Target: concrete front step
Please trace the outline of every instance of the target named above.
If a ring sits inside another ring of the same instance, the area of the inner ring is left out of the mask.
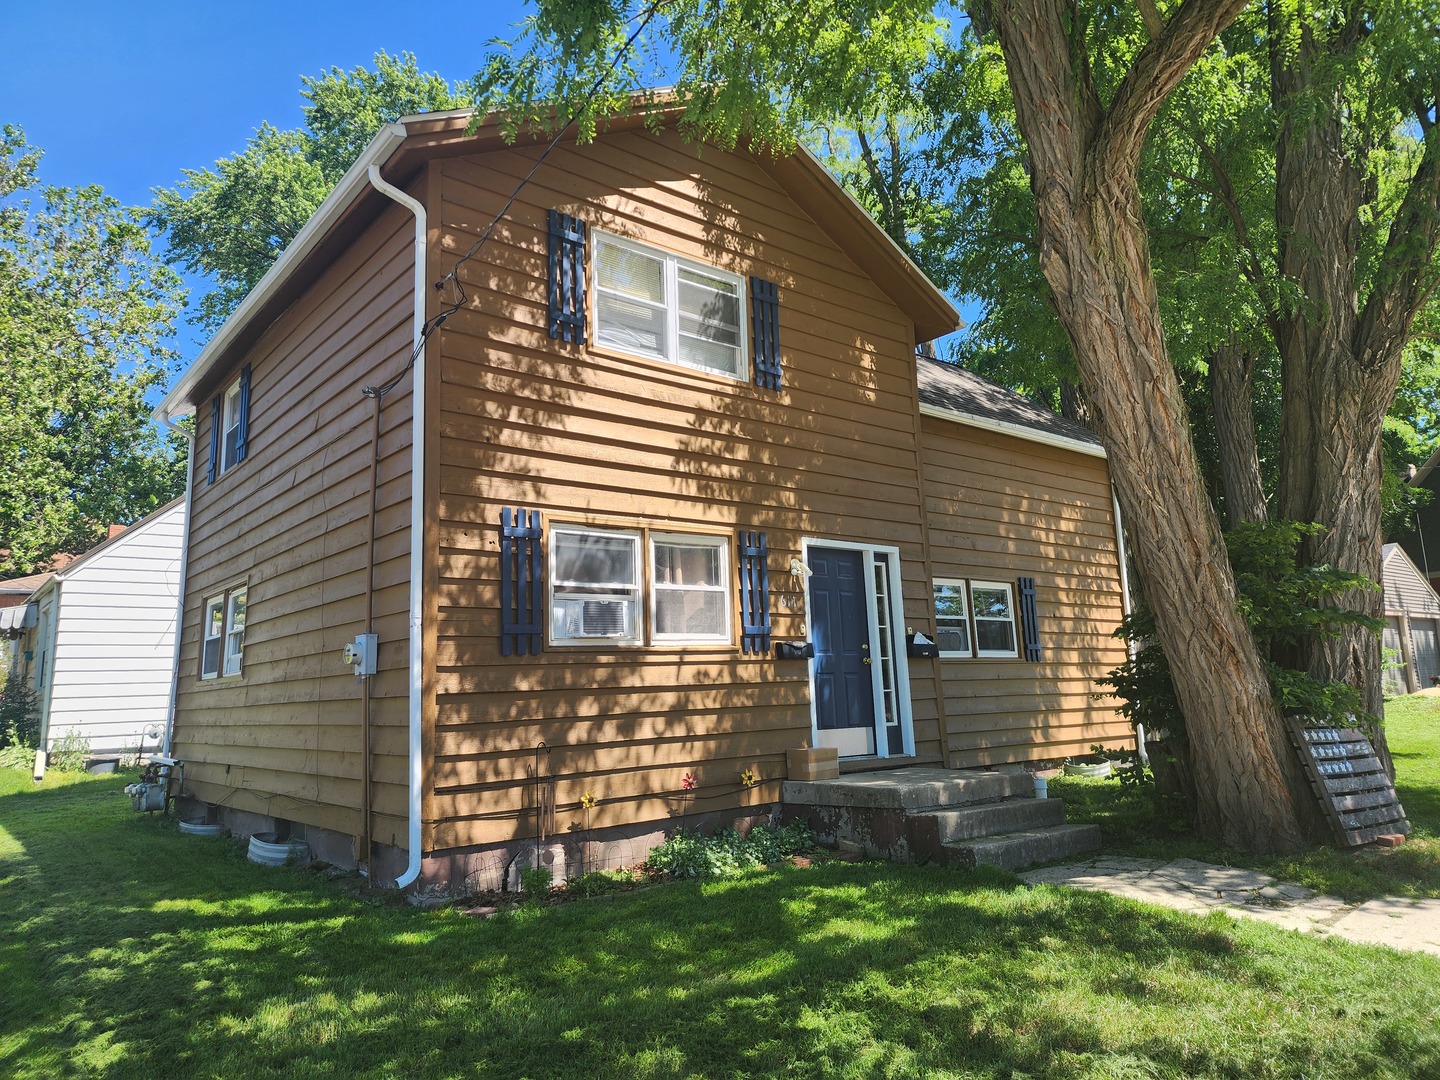
[[[913,814],[937,809],[996,802],[1003,799],[1033,795],[1033,779],[1022,767],[1012,766],[992,770],[957,770],[935,767],[911,767],[900,770],[880,770],[848,774],[832,780],[785,782],[782,795],[784,803],[800,806],[892,810]]]
[[[1048,827],[991,836],[958,844],[947,844],[944,848],[948,861],[965,866],[988,865],[1008,870],[1016,870],[1043,863],[1065,859],[1101,849],[1100,827],[1093,825],[1056,825]]]
[[[1010,798],[1001,802],[933,812],[937,828],[936,839],[942,846],[992,836],[1041,829],[1065,824],[1064,801],[1057,799],[1042,800],[1031,798]]]

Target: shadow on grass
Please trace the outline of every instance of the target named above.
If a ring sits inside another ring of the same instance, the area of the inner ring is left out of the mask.
[[[131,815],[115,783],[0,796],[0,822],[11,843],[0,850],[1,941],[8,979],[0,994],[0,1072],[22,1077],[86,1073],[216,1076],[925,1076],[960,1071],[983,1076],[1128,1071],[1176,1075],[1385,1075],[1401,1059],[1410,1074],[1440,1071],[1434,1008],[1421,989],[1440,978],[1435,961],[1293,938],[1264,928],[1149,913],[1106,895],[1019,886],[1012,877],[876,864],[787,868],[729,882],[680,884],[551,909],[526,909],[482,922],[452,912],[422,913],[345,895],[311,873],[253,867],[229,843],[180,836],[168,823]]]

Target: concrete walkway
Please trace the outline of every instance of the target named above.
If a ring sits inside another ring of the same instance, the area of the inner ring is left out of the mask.
[[[1259,919],[1282,927],[1360,942],[1440,955],[1440,898],[1414,901],[1387,897],[1356,905],[1318,894],[1301,886],[1282,883],[1258,871],[1218,866],[1185,859],[1167,861],[1102,856],[1082,862],[1046,867],[1019,874],[1029,884],[1049,883],[1100,891],[1193,914],[1222,911],[1233,916]]]

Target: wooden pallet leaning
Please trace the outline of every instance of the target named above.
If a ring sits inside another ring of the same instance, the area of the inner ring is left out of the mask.
[[[1307,776],[1340,846],[1355,847],[1370,843],[1385,835],[1408,835],[1410,827],[1391,781],[1364,733],[1352,728],[1306,726],[1302,718],[1286,718],[1287,731],[1299,754]]]

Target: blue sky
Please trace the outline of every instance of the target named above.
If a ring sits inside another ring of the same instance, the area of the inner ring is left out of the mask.
[[[490,38],[506,35],[527,10],[522,0],[484,0],[479,4],[417,8],[360,0],[347,2],[227,3],[163,0],[146,3],[86,0],[57,5],[0,0],[0,21],[12,45],[0,70],[0,120],[23,125],[30,141],[46,151],[41,177],[56,184],[98,183],[127,204],[149,204],[151,189],[177,183],[182,168],[204,167],[243,148],[254,127],[267,120],[283,128],[300,124],[300,77],[339,67],[369,66],[376,51],[414,52],[421,67],[453,79],[467,79],[479,68]]]
[[[42,182],[68,186],[95,183],[128,205],[149,205],[153,189],[176,184],[184,168],[203,168],[242,149],[262,120],[287,129],[301,124],[300,76],[370,65],[377,51],[414,53],[421,68],[458,81],[476,73],[492,38],[513,36],[513,27],[529,10],[523,0],[483,0],[478,4],[416,7],[365,0],[278,3],[81,0],[63,5],[0,0],[0,24],[12,45],[0,67],[0,123],[20,124],[31,143],[45,151],[40,171]],[[179,344],[187,361],[199,350],[192,327],[182,325]]]

